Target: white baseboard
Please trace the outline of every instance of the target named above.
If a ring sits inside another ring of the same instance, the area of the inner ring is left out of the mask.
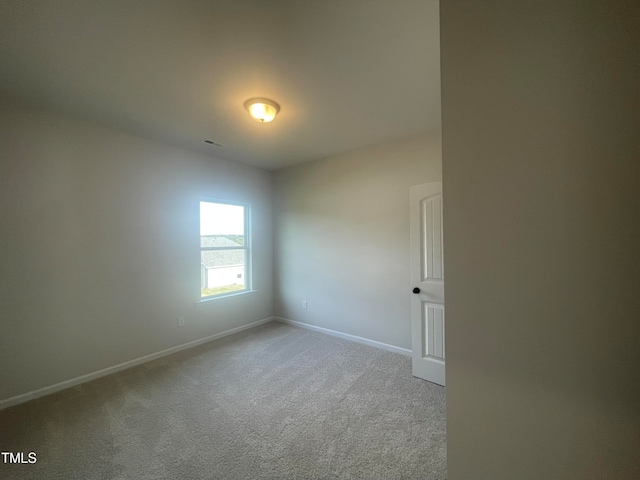
[[[382,349],[407,356],[411,356],[411,350],[365,338],[280,317],[269,317],[251,323],[167,349],[87,374],[52,385],[8,398],[0,401],[0,410],[71,387],[157,359],[180,351],[198,346],[205,343],[274,321],[330,335],[362,344]]]
[[[0,401],[0,410],[77,385],[123,370],[187,349],[225,337],[275,320],[275,317],[269,317],[255,322],[228,330],[151,354],[141,357],[119,364],[49,386],[11,397]]]
[[[341,332],[296,321],[280,317],[272,317],[275,321],[306,329],[323,333],[362,344],[386,350],[395,353],[407,356],[411,356],[412,352],[411,350],[377,341]]]

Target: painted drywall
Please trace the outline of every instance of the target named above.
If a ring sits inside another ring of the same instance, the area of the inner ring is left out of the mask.
[[[441,36],[443,123],[444,242],[447,304],[446,341],[448,476],[449,480],[606,479],[640,478],[640,176],[639,10],[637,2],[608,2],[487,0],[482,2],[441,2]]]
[[[275,252],[276,315],[285,318],[407,349],[411,349],[409,245],[409,189],[411,185],[441,180],[441,142],[440,131],[304,164],[275,172],[274,191],[276,246]],[[303,300],[307,300],[307,309],[303,308]]]
[[[3,100],[0,116],[0,397],[5,399],[268,317],[272,314],[272,263],[271,174],[255,168],[168,146],[97,125],[77,121]],[[200,278],[198,201],[203,196],[252,203],[254,277],[255,293],[198,306]],[[186,326],[178,327],[178,316],[186,316]]]

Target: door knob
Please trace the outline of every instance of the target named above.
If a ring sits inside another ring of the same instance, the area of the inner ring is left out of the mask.
[[[412,291],[415,295],[416,294],[420,293],[420,289],[416,287],[415,288],[414,287]]]

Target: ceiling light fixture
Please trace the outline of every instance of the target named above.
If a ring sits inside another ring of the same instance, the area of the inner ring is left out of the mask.
[[[246,101],[244,105],[252,117],[256,120],[262,123],[271,122],[279,111],[280,109],[279,105],[273,101],[265,98],[253,98]]]

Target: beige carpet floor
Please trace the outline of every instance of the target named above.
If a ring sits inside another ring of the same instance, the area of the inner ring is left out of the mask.
[[[0,412],[0,451],[37,452],[36,464],[0,464],[0,479],[123,479],[140,480],[163,479],[331,479],[442,479],[446,478],[445,389],[413,377],[408,357],[282,324],[271,323],[57,393]]]

